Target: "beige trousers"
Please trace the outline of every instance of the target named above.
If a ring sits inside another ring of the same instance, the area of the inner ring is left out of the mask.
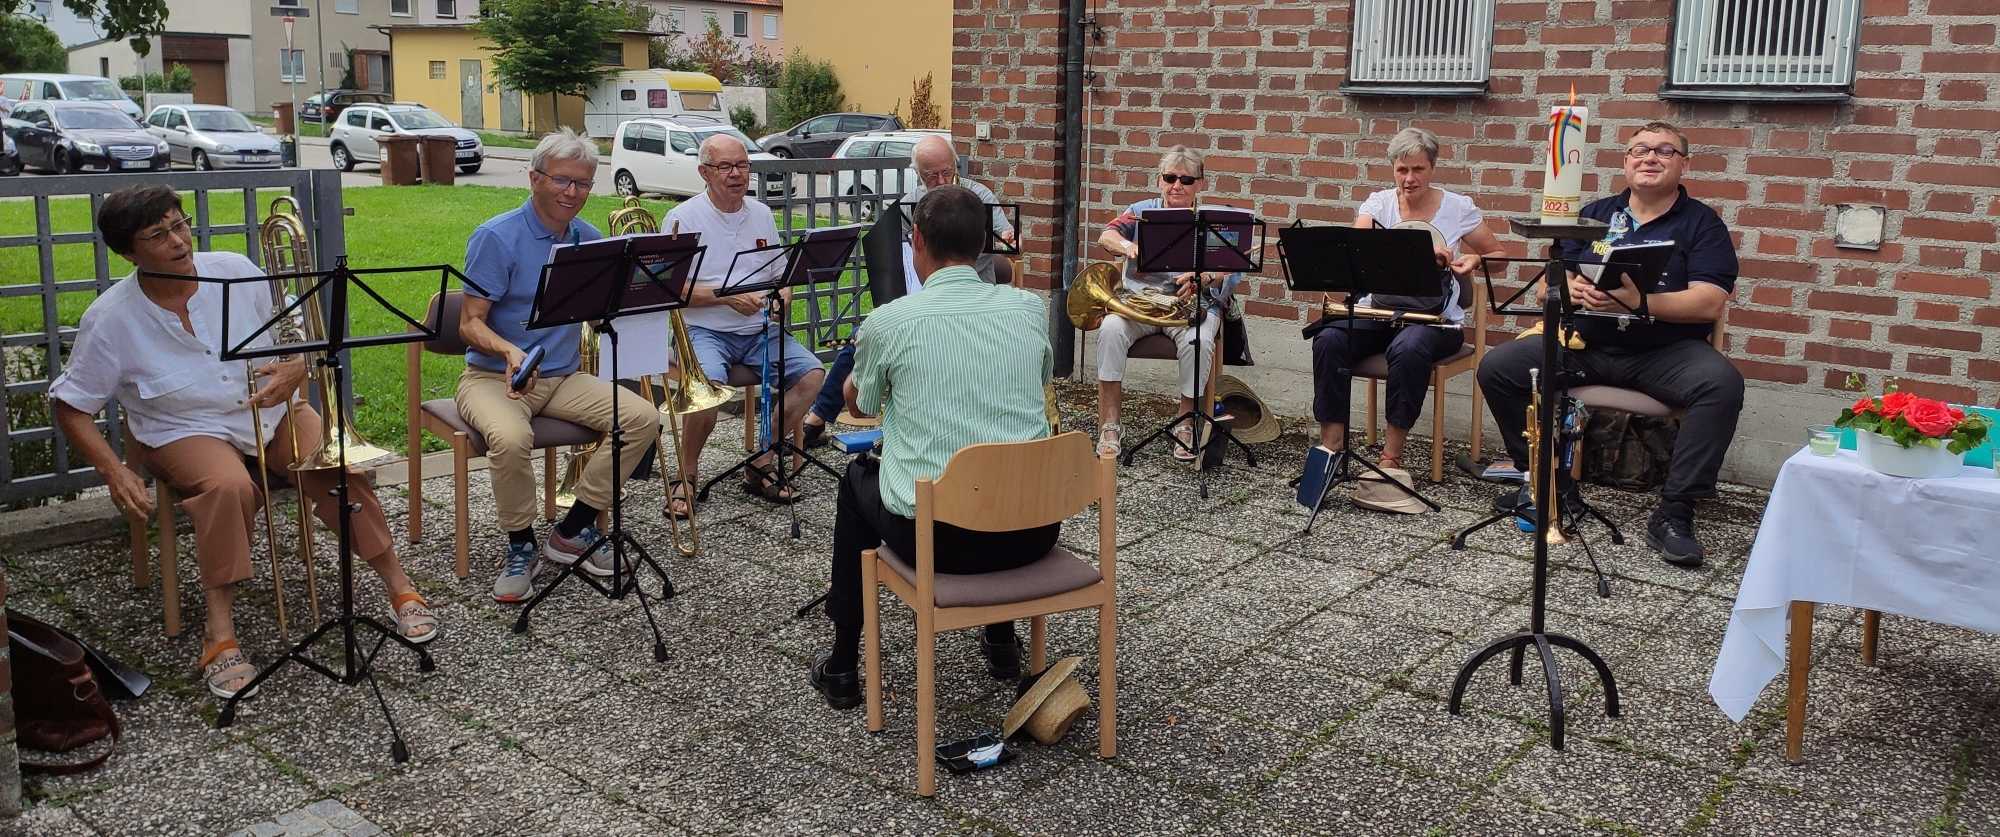
[[[532,418],[545,415],[608,433],[611,423],[613,393],[617,391],[619,416],[624,432],[624,445],[619,457],[623,472],[616,476],[621,481],[627,477],[659,434],[660,416],[654,406],[637,394],[582,372],[554,378],[540,378],[518,399],[509,398],[505,375],[468,367],[460,378],[455,401],[463,419],[485,439],[499,526],[509,532],[532,528],[537,513],[537,484],[533,470]],[[600,510],[610,506],[613,482],[609,451],[592,455],[576,487],[577,500]]]
[[[167,483],[182,498],[180,505],[193,521],[200,582],[205,590],[245,581],[252,576],[251,543],[260,524],[256,519],[264,499],[246,457],[230,443],[215,437],[199,436],[182,439],[154,449],[135,444],[130,456],[134,464]],[[377,498],[365,479],[356,477],[349,480],[350,499],[360,507],[351,517],[353,554],[367,562],[392,551],[391,537]],[[292,411],[276,427],[264,450],[270,470],[280,473],[294,461],[291,424],[297,421],[299,446],[314,450],[320,438],[321,418],[311,408],[295,403]],[[336,532],[339,524],[337,504],[331,501],[337,478],[334,470],[284,473],[295,480],[312,504],[315,516]]]

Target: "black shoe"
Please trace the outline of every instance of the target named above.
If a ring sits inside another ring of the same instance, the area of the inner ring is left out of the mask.
[[[1530,486],[1524,484],[1495,497],[1492,504],[1493,512],[1498,513],[1521,513],[1532,515],[1534,494]]]
[[[995,680],[1016,681],[1021,677],[1021,660],[1023,647],[1018,638],[1011,638],[1005,641],[995,642],[988,640],[986,628],[981,628],[978,634],[981,650],[986,660],[989,673]]]
[[[829,706],[838,710],[850,709],[860,704],[862,700],[858,679],[858,669],[840,673],[827,671],[830,655],[822,655],[815,660],[810,671],[810,683],[824,698]]]
[[[822,447],[830,442],[827,425],[806,423],[803,429],[806,448],[811,449]]]
[[[1679,566],[1698,569],[1704,562],[1705,551],[1694,535],[1692,507],[1682,503],[1662,502],[1654,511],[1647,525],[1646,538],[1648,544],[1661,553],[1664,561]]]

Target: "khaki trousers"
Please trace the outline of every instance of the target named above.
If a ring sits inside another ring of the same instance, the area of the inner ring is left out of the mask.
[[[264,501],[251,460],[222,438],[196,435],[153,449],[135,443],[131,462],[167,483],[182,498],[180,505],[193,521],[200,581],[205,590],[242,582],[252,576],[251,545],[258,527],[258,511]],[[381,505],[365,479],[357,476],[349,480],[350,500],[360,507],[352,516],[352,547],[356,556],[368,561],[392,552],[393,546]],[[265,455],[271,471],[282,471],[295,461],[292,426],[296,421],[300,447],[316,449],[321,435],[321,419],[311,408],[297,403],[266,441]],[[333,470],[285,473],[311,503],[315,515],[331,529],[338,530],[338,506],[332,499],[338,477]]]
[[[540,378],[518,399],[509,398],[506,375],[468,367],[461,376],[455,399],[460,415],[485,441],[499,525],[507,533],[533,527],[537,510],[537,484],[533,471],[534,448],[531,421],[537,415],[572,422],[604,433],[610,430],[613,392],[618,391],[618,404],[625,442],[619,457],[623,472],[616,476],[621,481],[628,477],[659,432],[660,415],[651,403],[634,392],[581,372],[553,378]],[[601,450],[590,458],[576,489],[577,500],[602,511],[610,505],[613,482],[609,450]]]

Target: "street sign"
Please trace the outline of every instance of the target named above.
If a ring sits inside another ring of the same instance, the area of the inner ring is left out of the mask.
[[[311,8],[302,6],[274,6],[269,9],[271,16],[284,17],[311,17]]]

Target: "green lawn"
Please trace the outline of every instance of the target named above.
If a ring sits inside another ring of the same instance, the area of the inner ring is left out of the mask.
[[[342,197],[355,214],[344,223],[351,267],[357,268],[440,264],[463,267],[464,243],[474,228],[492,216],[517,206],[526,199],[526,189],[463,185],[451,186],[379,187],[345,190]],[[398,346],[357,350],[351,374],[363,402],[356,421],[364,436],[380,446],[401,450],[405,443],[405,348]],[[437,280],[433,275],[396,275],[371,279],[371,285],[392,303],[420,317]],[[423,360],[423,398],[445,397],[453,391],[463,359],[426,353]],[[41,330],[40,297],[0,299],[0,331],[12,334]],[[34,247],[0,247],[0,284],[35,284],[39,273]],[[354,296],[353,331],[357,334],[382,334],[403,330],[399,320],[361,295]],[[94,276],[92,245],[72,244],[56,247],[56,275],[63,281]],[[91,229],[87,199],[75,198],[50,203],[54,232],[85,232]],[[27,234],[34,231],[33,203],[9,202],[0,205],[0,237]],[[242,223],[241,200],[233,193],[211,193],[211,224]],[[95,296],[94,292],[60,294],[57,307],[60,321],[72,326]],[[617,197],[595,196],[587,204],[582,217],[603,229],[606,216],[621,204]],[[244,252],[244,235],[215,236],[208,249]],[[127,274],[131,266],[108,254],[113,277]],[[670,201],[646,200],[646,205],[660,216],[673,205]],[[794,322],[806,322],[805,300],[794,304]],[[831,301],[820,301],[822,316],[831,315]],[[426,450],[444,447],[437,439],[427,439]],[[259,196],[258,205],[266,205],[274,194]],[[46,424],[46,417],[23,426]],[[863,281],[858,270],[849,281]]]

